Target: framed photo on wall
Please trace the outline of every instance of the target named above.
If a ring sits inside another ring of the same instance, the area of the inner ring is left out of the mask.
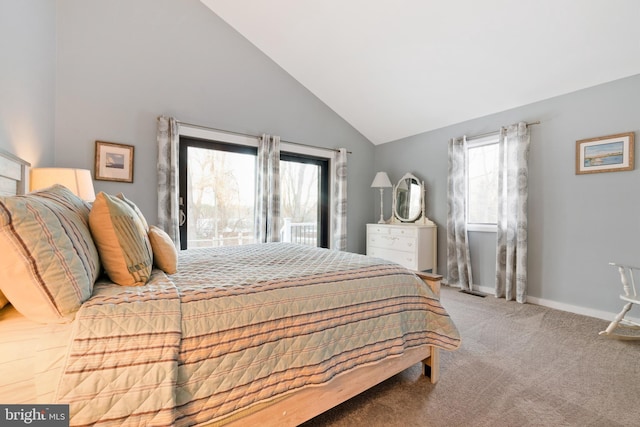
[[[625,133],[576,141],[576,174],[582,174],[606,172],[628,171],[634,169],[634,132]]]
[[[114,181],[132,183],[133,179],[134,146],[109,142],[95,141],[95,171],[94,176],[96,180]]]

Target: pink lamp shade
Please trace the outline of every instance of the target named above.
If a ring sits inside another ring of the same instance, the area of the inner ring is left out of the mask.
[[[95,193],[92,180],[91,171],[84,169],[60,168],[32,168],[30,174],[30,191],[33,191],[45,188],[55,184],[60,184],[66,187],[83,200],[91,202],[95,200]]]

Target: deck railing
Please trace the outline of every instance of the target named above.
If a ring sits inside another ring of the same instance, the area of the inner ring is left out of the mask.
[[[225,233],[209,238],[193,239],[189,239],[187,243],[189,248],[204,247],[209,247],[232,246],[255,243],[255,237],[252,232],[241,232]]]
[[[318,236],[317,223],[310,222],[298,223],[293,222],[289,217],[283,220],[283,226],[280,233],[280,241],[285,242],[294,243],[312,246],[317,246]],[[208,238],[188,239],[188,247],[208,247],[231,246],[255,243],[255,238],[252,231],[241,231],[237,232],[227,232]]]
[[[289,218],[285,218],[283,221],[283,227],[281,233],[281,241],[285,242],[302,244],[312,246],[317,246],[317,223],[310,222],[302,223],[295,223]]]

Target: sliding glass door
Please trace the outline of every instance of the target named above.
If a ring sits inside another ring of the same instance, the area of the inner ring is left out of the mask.
[[[181,245],[183,249],[196,247],[227,246],[255,243],[254,230],[256,148],[186,137],[180,137],[180,190],[181,224],[180,229]],[[281,183],[281,208],[280,241],[297,243],[315,246],[328,247],[329,225],[328,195],[329,191],[329,160],[300,154],[281,153],[280,173]]]

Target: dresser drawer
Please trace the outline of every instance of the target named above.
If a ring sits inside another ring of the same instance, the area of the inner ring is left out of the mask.
[[[417,231],[415,228],[407,227],[392,227],[389,232],[393,236],[397,236],[408,237],[414,239],[415,239],[417,235]]]
[[[377,225],[369,225],[368,224],[367,229],[368,234],[382,234],[386,235],[390,234],[390,232],[391,228],[387,226],[381,225],[383,226]]]
[[[375,247],[371,247],[368,255],[380,258],[400,264],[407,268],[414,270],[418,270],[417,269],[416,255],[413,253],[381,248]]]
[[[398,236],[415,238],[417,235],[417,230],[413,228],[409,227],[402,226],[398,227],[392,227],[381,225],[370,225],[367,230],[369,234]]]
[[[370,234],[368,237],[368,244],[372,247],[376,247],[396,250],[401,251],[414,252],[416,245],[415,237],[397,235],[387,234]]]

